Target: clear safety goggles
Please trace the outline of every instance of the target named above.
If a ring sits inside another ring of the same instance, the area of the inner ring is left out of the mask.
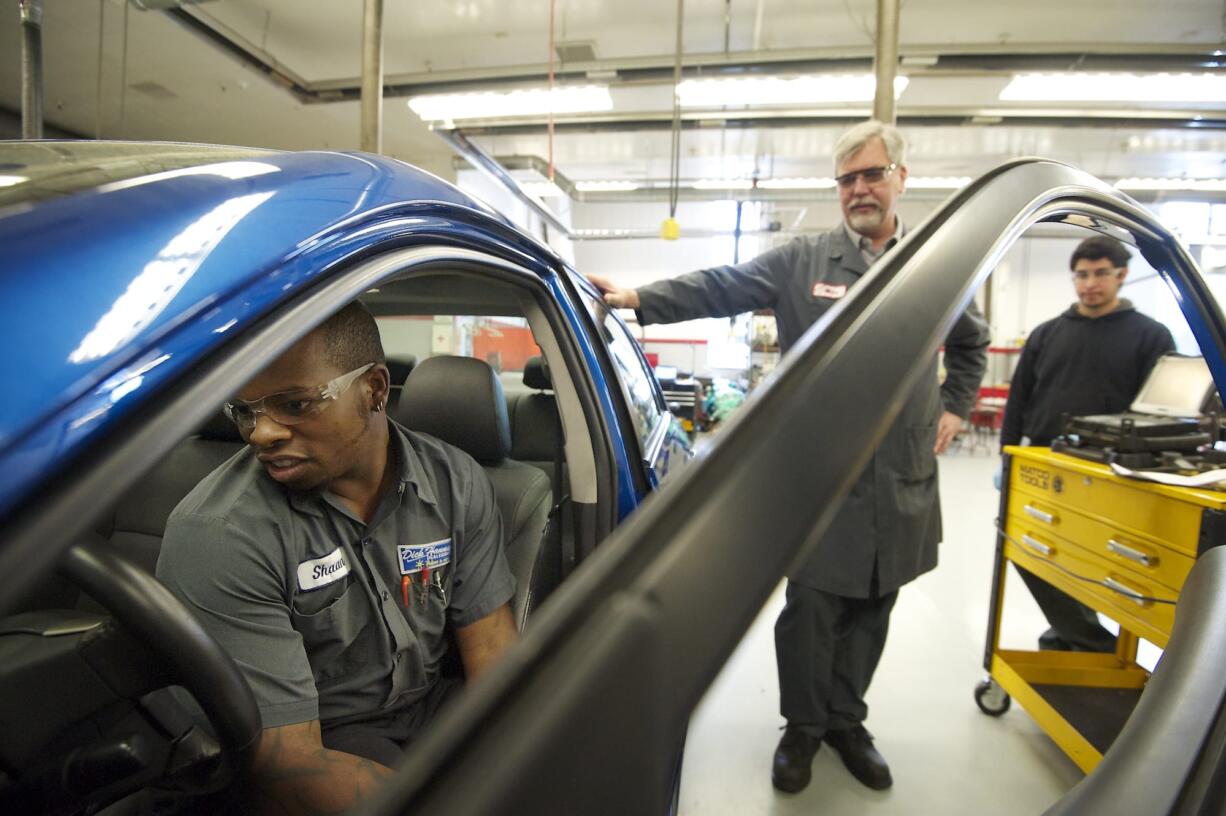
[[[841,189],[850,189],[854,188],[858,179],[862,179],[868,187],[878,186],[891,176],[898,166],[895,162],[885,166],[869,168],[852,172],[839,176],[834,179]]]
[[[226,402],[223,406],[224,413],[242,432],[247,433],[254,429],[259,415],[263,413],[279,425],[288,426],[297,424],[325,410],[329,404],[337,399],[362,375],[374,367],[376,363],[369,363],[362,367],[341,375],[318,387],[275,393],[253,401],[233,400]]]

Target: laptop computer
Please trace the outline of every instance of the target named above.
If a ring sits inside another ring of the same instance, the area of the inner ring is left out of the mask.
[[[1065,437],[1075,437],[1081,445],[1110,447],[1122,452],[1135,452],[1169,450],[1192,450],[1213,440],[1201,430],[1200,419],[1214,401],[1216,390],[1212,375],[1202,357],[1167,355],[1158,360],[1128,411],[1120,414],[1070,417],[1064,423]]]

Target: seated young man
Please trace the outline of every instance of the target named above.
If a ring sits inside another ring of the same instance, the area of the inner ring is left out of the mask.
[[[504,556],[500,515],[487,476],[468,455],[435,439],[406,430],[387,418],[388,373],[376,323],[364,307],[354,302],[302,339],[250,382],[225,408],[249,446],[205,478],[177,507],[168,523],[156,573],[239,663],[258,700],[264,729],[251,778],[255,809],[282,812],[341,812],[372,792],[410,742],[458,684],[441,673],[451,630],[468,679],[490,666],[516,637],[509,606],[515,585]]]

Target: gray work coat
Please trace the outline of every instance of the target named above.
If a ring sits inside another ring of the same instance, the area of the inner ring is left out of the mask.
[[[965,418],[971,409],[986,365],[988,330],[974,303],[957,321],[945,341],[946,379],[939,385],[936,357],[927,364],[929,370],[903,407],[814,551],[790,578],[799,584],[843,596],[861,598],[886,594],[936,566],[942,532],[934,447],[937,423],[943,409]],[[639,288],[641,324],[666,323],[706,317],[727,317],[757,309],[773,309],[781,348],[785,352],[868,271],[861,252],[841,226],[816,236],[802,236],[742,264],[701,270]]]

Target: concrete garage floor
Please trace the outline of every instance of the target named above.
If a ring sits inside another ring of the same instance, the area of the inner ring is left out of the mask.
[[[697,709],[691,723],[683,768],[680,811],[685,816],[736,814],[869,814],[873,816],[982,814],[1030,816],[1041,813],[1083,777],[1080,771],[1016,704],[1000,719],[980,713],[971,692],[983,675],[982,660],[992,572],[993,526],[999,496],[991,481],[999,458],[982,447],[969,451],[965,445],[941,458],[941,492],[945,535],[939,568],[903,588],[892,617],[890,637],[869,696],[869,727],[893,771],[894,788],[878,793],[857,784],[828,745],[819,750],[813,765],[813,781],[805,791],[792,795],[776,792],[770,782],[771,756],[781,734],[772,626],[784,602],[780,586]],[[1031,648],[1047,624],[1015,573],[1009,570],[1002,642],[1005,647]]]

